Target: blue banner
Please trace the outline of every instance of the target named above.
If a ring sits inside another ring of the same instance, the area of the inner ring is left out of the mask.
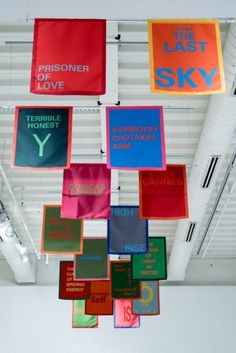
[[[138,315],[159,315],[160,313],[159,289],[159,281],[142,281],[141,284],[142,295],[141,299],[136,299],[132,301],[132,313]]]
[[[135,206],[111,206],[111,217],[108,221],[108,232],[107,236],[108,242],[108,254],[129,254],[148,253],[148,220],[141,220],[139,217],[139,207]]]
[[[156,106],[151,107],[106,107],[107,123],[107,164],[108,168],[120,169],[149,170],[166,170],[166,165],[165,146],[164,135],[163,112],[162,107]]]

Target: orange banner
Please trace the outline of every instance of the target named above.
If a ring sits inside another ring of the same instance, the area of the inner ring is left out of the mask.
[[[91,290],[89,299],[86,299],[85,306],[85,314],[94,315],[113,315],[113,301],[111,297],[111,285],[110,281],[105,280],[107,281],[91,281],[90,284],[90,288]]]
[[[219,23],[214,20],[148,20],[149,36],[150,73],[151,77],[151,92],[157,92],[187,95],[197,95],[221,93],[225,91],[224,73],[223,68],[220,38]]]

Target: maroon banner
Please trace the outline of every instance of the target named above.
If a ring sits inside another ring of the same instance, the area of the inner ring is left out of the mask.
[[[106,164],[71,164],[70,169],[64,170],[61,216],[63,218],[86,219],[105,219],[110,218],[110,194],[111,174],[111,170],[107,168]]]
[[[85,281],[75,281],[74,278],[74,262],[72,261],[61,261],[60,264],[59,286],[59,299],[67,299],[71,300],[78,299],[84,299],[89,298],[90,294],[90,283]]]
[[[105,93],[106,54],[106,21],[98,19],[35,19],[32,65],[30,92],[38,94],[66,95],[100,95]]]
[[[187,185],[186,184],[186,172],[185,165],[167,165],[166,171],[158,172],[160,171],[139,171],[139,178],[140,202],[140,218],[147,219],[179,219],[188,217]]]

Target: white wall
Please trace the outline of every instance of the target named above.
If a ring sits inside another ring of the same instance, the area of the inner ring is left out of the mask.
[[[98,0],[88,0],[84,1],[80,0],[69,0],[65,1],[59,0],[6,0],[1,8],[0,15],[0,20],[8,21],[13,20],[23,20],[28,16],[33,18],[36,17],[73,17],[78,18],[85,17],[92,17],[112,19],[135,19],[158,18],[165,18],[206,17],[230,17],[236,15],[236,4],[235,0],[225,0],[221,1],[217,0],[173,0],[169,1],[159,0]]]
[[[142,317],[140,329],[113,329],[113,317],[100,317],[100,329],[71,329],[71,302],[57,299],[57,287],[22,286],[14,287],[1,286],[0,291],[0,353],[12,353],[16,352],[25,353],[93,353],[126,353],[130,352],[141,353],[151,352],[156,353],[236,353],[236,343],[235,326],[236,320],[236,287],[161,287],[161,317]]]

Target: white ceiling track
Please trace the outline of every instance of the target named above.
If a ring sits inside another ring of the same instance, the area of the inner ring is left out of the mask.
[[[210,100],[203,128],[190,174],[188,184],[189,219],[179,221],[177,227],[174,242],[169,261],[168,268],[168,279],[173,280],[184,280],[188,264],[192,253],[199,229],[214,187],[216,179],[220,172],[221,166],[234,134],[236,127],[236,97],[232,95],[232,89],[236,76],[236,24],[231,24],[224,48],[224,65],[226,85],[227,91],[223,94],[217,95],[213,95]],[[219,160],[212,176],[211,182],[209,188],[202,188],[202,183],[210,162],[213,156],[219,156]],[[186,241],[186,236],[190,222],[197,224],[192,235],[191,242]]]

